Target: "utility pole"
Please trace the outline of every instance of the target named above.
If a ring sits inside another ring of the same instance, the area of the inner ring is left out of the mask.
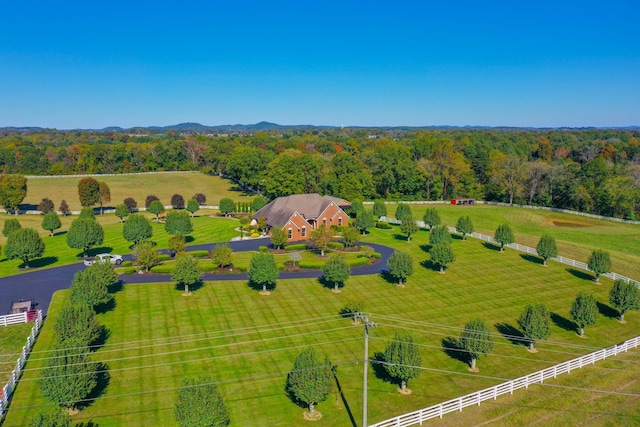
[[[356,317],[362,320],[364,327],[364,336],[365,340],[364,345],[364,359],[363,394],[363,416],[362,427],[368,427],[367,418],[367,391],[368,369],[369,358],[368,357],[368,342],[369,328],[373,328],[377,327],[377,323],[369,321],[368,316],[367,316],[360,312],[356,313]]]

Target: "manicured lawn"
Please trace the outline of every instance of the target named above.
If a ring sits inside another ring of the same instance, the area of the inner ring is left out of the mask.
[[[137,175],[95,176],[96,180],[104,182],[110,187],[111,201],[108,205],[113,207],[123,202],[124,198],[131,197],[137,201],[139,207],[144,207],[147,195],[156,195],[165,205],[169,205],[173,194],[181,194],[186,201],[198,192],[205,195],[207,199],[206,205],[218,205],[221,198],[228,197],[238,202],[250,201],[253,197],[233,190],[233,183],[218,176],[212,176],[195,172],[186,172],[182,173],[164,173]],[[64,177],[50,177],[28,178],[27,196],[23,203],[37,206],[44,197],[48,198],[53,201],[57,210],[62,200],[66,200],[71,210],[81,210],[77,189],[78,183],[82,177],[66,176]]]
[[[341,294],[335,294],[313,279],[280,281],[270,296],[264,297],[248,287],[245,281],[207,282],[190,297],[183,297],[174,284],[127,285],[115,294],[116,308],[98,316],[111,332],[105,346],[96,351],[95,357],[109,366],[110,380],[102,396],[73,418],[77,421],[97,423],[101,426],[152,425],[173,425],[173,404],[181,378],[207,372],[219,381],[222,394],[231,412],[232,425],[286,426],[302,424],[302,409],[289,401],[283,390],[287,374],[301,348],[312,345],[339,366],[336,374],[344,395],[334,393],[317,407],[324,415],[321,425],[344,426],[361,423],[363,329],[336,315],[349,299],[362,299],[378,327],[371,332],[370,357],[383,350],[396,331],[410,330],[421,347],[423,373],[408,384],[414,394],[401,396],[393,385],[372,372],[369,377],[369,422],[375,422],[499,383],[483,376],[513,378],[636,336],[640,325],[640,313],[628,313],[628,324],[619,324],[608,304],[609,280],[599,286],[557,264],[544,267],[512,250],[501,253],[477,240],[453,240],[457,260],[443,276],[432,269],[425,251],[429,233],[422,231],[409,243],[395,237],[396,229],[372,231],[368,240],[409,251],[414,256],[416,271],[402,290],[378,276],[351,276]],[[467,364],[442,350],[442,340],[458,337],[465,322],[477,316],[485,318],[495,336],[496,345],[492,354],[479,360],[480,375],[468,375]],[[516,320],[526,303],[545,302],[553,314],[552,334],[548,341],[537,343],[538,352],[533,355],[501,334],[515,332]],[[34,353],[15,397],[5,426],[23,425],[34,410],[26,407],[45,403],[36,385],[43,353]],[[591,292],[603,305],[599,323],[586,329],[587,340],[579,338],[568,319],[571,303],[579,291]],[[35,351],[44,351],[53,346],[52,323],[67,296],[66,291],[56,293]],[[576,397],[554,390],[556,404],[572,405]],[[614,411],[615,401],[602,403],[601,411]],[[579,379],[581,371],[570,375]],[[626,410],[615,406],[615,413]]]
[[[0,326],[0,389],[4,386],[11,376],[11,373],[16,366],[16,362],[19,357],[23,347],[26,343],[27,338],[31,332],[34,324],[32,323],[21,324],[6,326]]]

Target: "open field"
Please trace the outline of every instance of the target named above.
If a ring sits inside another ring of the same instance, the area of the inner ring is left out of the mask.
[[[96,180],[105,182],[110,187],[111,197],[111,202],[106,204],[112,207],[122,203],[125,198],[132,197],[137,201],[139,207],[144,207],[146,197],[152,194],[157,196],[165,205],[169,205],[173,194],[181,194],[186,201],[197,193],[203,193],[207,198],[207,205],[217,205],[221,198],[229,197],[238,202],[250,200],[254,197],[232,189],[235,185],[230,181],[217,176],[212,176],[194,172],[183,173],[166,173],[131,175],[101,176],[93,176]],[[22,205],[33,205],[34,210],[44,197],[52,200],[57,210],[62,200],[66,200],[72,210],[81,210],[77,189],[78,183],[82,177],[70,176],[63,177],[28,178],[28,194]]]
[[[186,299],[173,284],[127,285],[115,294],[116,308],[98,317],[112,332],[105,345],[95,352],[95,359],[108,364],[110,379],[101,396],[73,418],[80,422],[92,421],[102,426],[149,425],[172,425],[175,390],[183,377],[207,372],[214,376],[231,411],[232,425],[302,425],[302,409],[289,401],[282,390],[290,367],[302,347],[312,345],[338,365],[337,376],[343,394],[335,393],[317,407],[324,415],[322,426],[360,425],[362,401],[362,328],[336,315],[349,299],[364,299],[372,320],[378,322],[370,341],[370,356],[382,351],[397,330],[410,330],[421,347],[423,372],[419,378],[408,383],[414,394],[402,397],[383,375],[369,375],[369,422],[374,422],[496,384],[501,381],[484,377],[513,378],[636,336],[640,327],[640,314],[633,312],[627,315],[628,324],[620,324],[608,304],[609,280],[595,286],[588,275],[554,263],[544,269],[536,260],[511,250],[499,254],[493,246],[474,240],[453,240],[457,260],[443,276],[432,269],[425,248],[429,233],[420,231],[410,244],[398,238],[394,230],[374,230],[367,239],[412,252],[417,270],[402,290],[378,276],[350,277],[342,293],[336,295],[313,279],[280,281],[270,297],[262,297],[243,281],[208,282]],[[5,426],[22,425],[33,412],[31,406],[44,404],[36,382],[45,352],[53,346],[52,322],[67,296],[66,290],[55,294],[48,317],[11,407]],[[480,375],[469,375],[466,364],[457,353],[442,351],[443,340],[457,338],[466,320],[482,315],[495,335],[496,347],[489,356],[479,358]],[[527,303],[545,302],[552,313],[552,334],[549,340],[537,343],[538,353],[528,353],[523,345],[511,341],[502,334],[517,334],[517,317]],[[597,324],[586,329],[587,340],[579,338],[569,317],[571,303],[579,291],[592,292],[601,303],[601,315]],[[601,412],[637,414],[637,408],[619,408],[617,399],[599,402]],[[554,405],[571,405],[583,395],[565,394],[555,389]],[[620,383],[609,381],[615,389],[633,380],[627,366]],[[613,378],[621,372],[602,370],[599,365],[595,368],[601,377]],[[518,414],[500,421],[504,424],[518,424]],[[637,361],[637,352],[618,358]],[[574,372],[570,378],[580,378],[583,372]]]
[[[16,367],[16,362],[23,347],[33,327],[33,323],[20,324],[0,327],[0,389],[4,386],[11,376],[11,371]]]

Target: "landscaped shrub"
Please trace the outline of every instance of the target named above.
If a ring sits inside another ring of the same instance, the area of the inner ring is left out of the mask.
[[[259,246],[259,252],[262,252],[263,253],[268,251],[268,247],[266,246]]]
[[[159,254],[157,258],[158,261],[166,261],[171,260],[171,256],[168,254]]]
[[[196,250],[194,251],[189,251],[188,253],[192,256],[196,258],[208,258],[209,256],[209,252],[206,250]]]
[[[388,223],[380,221],[378,221],[375,226],[376,228],[381,229],[385,229],[383,230],[390,229],[393,227]]]
[[[135,274],[136,272],[136,268],[134,267],[124,267],[126,268],[122,268],[122,274],[128,275]]]
[[[153,273],[164,274],[171,273],[173,272],[175,267],[175,263],[169,263],[167,264],[159,265],[152,267],[150,271]]]
[[[309,269],[319,269],[325,264],[325,260],[321,259],[308,259],[306,260],[299,260],[298,264],[300,268]]]
[[[285,251],[296,251],[303,250],[307,249],[307,245],[303,243],[299,243],[301,244],[294,244],[286,246],[284,248]]]
[[[133,261],[128,260],[127,261],[123,261],[121,265],[121,267],[131,267],[133,265],[132,262]]]
[[[340,242],[331,242],[328,244],[328,248],[331,249],[342,249],[344,248],[344,244]]]
[[[382,258],[382,254],[378,252],[372,252],[374,253],[370,253],[369,255],[371,258],[380,259]]]
[[[352,267],[369,264],[369,258],[365,257],[358,257],[360,258],[350,259],[352,260],[347,260],[347,264],[351,267]]]

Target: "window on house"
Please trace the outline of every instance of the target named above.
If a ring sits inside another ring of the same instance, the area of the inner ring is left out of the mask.
[[[293,235],[292,230],[290,227],[288,230],[288,239],[292,239]]]
[[[325,226],[327,226],[327,219],[325,218],[323,218],[323,226],[327,227]]]
[[[303,238],[306,237],[306,228],[304,225],[301,229],[301,235]]]
[[[342,217],[339,217],[338,220],[338,226],[342,226]]]

